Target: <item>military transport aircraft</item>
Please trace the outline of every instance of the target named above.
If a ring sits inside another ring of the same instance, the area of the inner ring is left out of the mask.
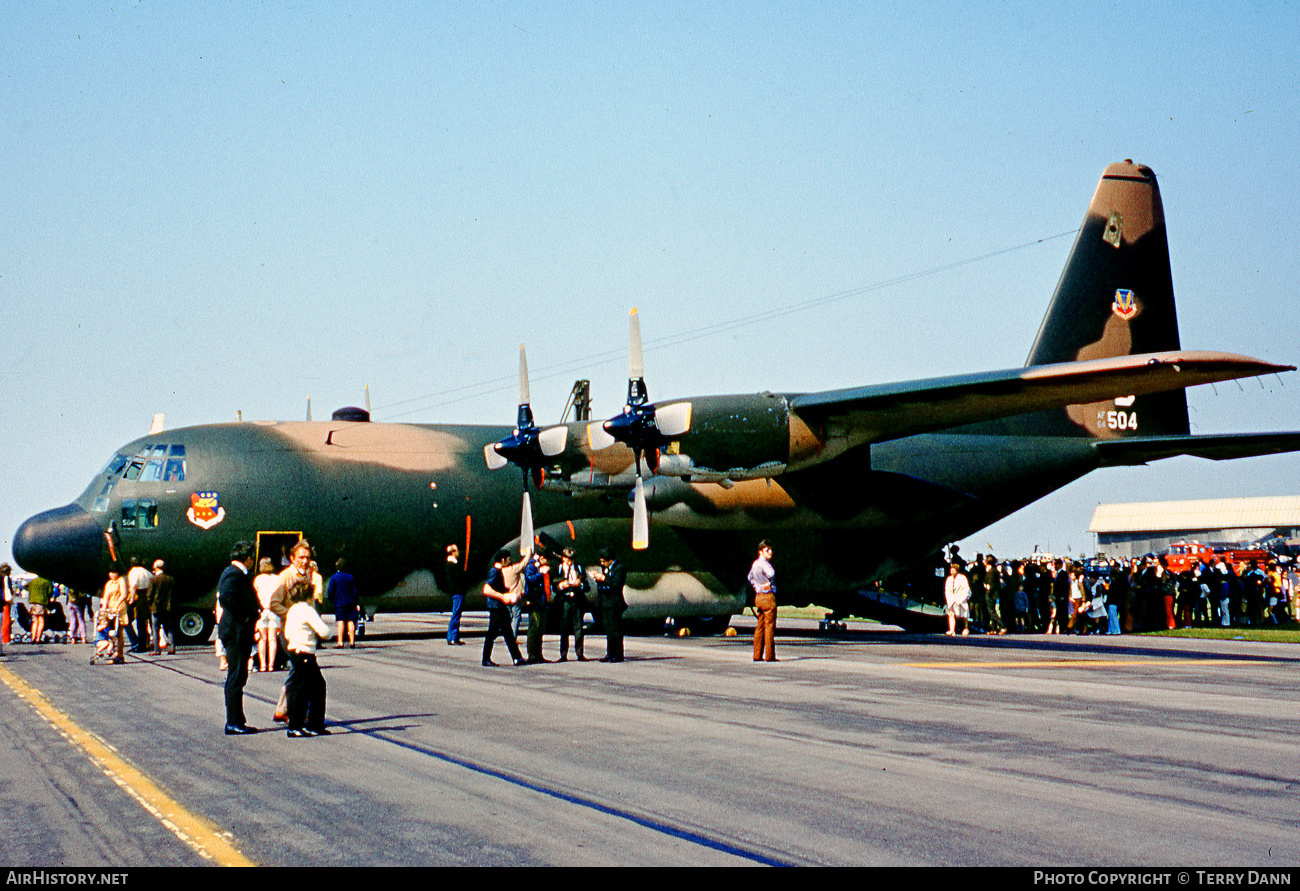
[[[575,546],[583,563],[610,546],[628,557],[630,618],[666,615],[723,627],[744,603],[739,592],[759,538],[772,540],[780,559],[781,600],[850,610],[858,590],[938,551],[1094,469],[1184,455],[1221,459],[1300,450],[1300,432],[1190,436],[1185,387],[1294,369],[1243,356],[1183,350],[1179,341],[1165,224],[1156,178],[1150,169],[1127,161],[1106,167],[1024,368],[801,394],[765,392],[650,402],[641,366],[638,321],[633,311],[627,407],[604,423],[581,420],[540,430],[532,419],[523,354],[517,425],[509,428],[371,422],[363,409],[340,410],[329,422],[262,422],[206,425],[152,433],[121,448],[74,503],[33,516],[16,533],[12,551],[24,569],[84,590],[101,586],[108,568],[132,557],[166,559],[187,607],[182,624],[189,638],[205,639],[211,627],[212,593],[233,541],[247,539],[272,556],[304,534],[315,546],[323,569],[345,554],[368,591],[367,610],[448,609],[437,574],[446,544],[458,542],[471,573],[484,573],[491,553],[522,541]],[[523,523],[518,475],[492,472],[511,463],[523,472]]]

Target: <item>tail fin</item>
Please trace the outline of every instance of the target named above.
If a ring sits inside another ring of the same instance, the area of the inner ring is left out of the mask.
[[[1109,165],[1103,174],[1026,363],[1030,366],[1180,349],[1164,214],[1155,174],[1149,168],[1129,161]],[[1069,407],[1024,418],[1028,433],[1108,438],[1189,433],[1185,391],[1178,391]]]

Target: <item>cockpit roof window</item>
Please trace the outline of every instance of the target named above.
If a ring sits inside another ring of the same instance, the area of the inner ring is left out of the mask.
[[[186,453],[185,445],[181,444],[172,444],[170,447],[170,455],[173,457],[185,457]]]
[[[100,474],[110,476],[118,474],[125,466],[128,460],[128,456],[122,453],[118,453],[111,458],[106,464]]]

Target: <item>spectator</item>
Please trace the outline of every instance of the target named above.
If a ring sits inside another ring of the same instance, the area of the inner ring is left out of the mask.
[[[355,578],[346,570],[347,560],[341,557],[335,563],[336,572],[329,578],[328,595],[334,609],[338,635],[336,648],[343,648],[346,634],[348,648],[355,648],[357,622],[359,611],[359,600]]]
[[[947,636],[955,636],[959,623],[961,628],[961,636],[968,636],[969,604],[971,591],[967,577],[962,572],[961,562],[954,560],[950,563],[949,573],[944,583],[945,610],[947,614],[948,624]]]
[[[284,627],[289,653],[290,673],[286,683],[288,738],[301,738],[328,734],[324,721],[326,698],[326,684],[317,662],[316,653],[318,641],[330,638],[329,629],[314,608],[310,587],[298,586],[293,589],[292,604],[288,610]]]
[[[53,587],[50,581],[41,577],[37,577],[27,584],[28,604],[31,624],[30,637],[32,643],[37,644],[43,641],[46,624],[46,614],[51,602]]]

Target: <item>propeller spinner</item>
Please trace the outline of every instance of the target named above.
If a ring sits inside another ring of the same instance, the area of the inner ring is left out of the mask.
[[[519,403],[515,429],[509,437],[484,447],[485,462],[489,469],[495,470],[512,463],[521,468],[523,479],[523,486],[520,541],[522,549],[532,548],[534,536],[529,483],[530,477],[540,489],[544,478],[544,468],[547,458],[562,453],[567,445],[567,428],[562,426],[541,430],[536,426],[531,409],[525,347],[521,343],[519,374]]]
[[[625,444],[634,452],[635,482],[632,495],[633,505],[632,547],[637,550],[646,549],[649,543],[649,528],[642,470],[642,460],[652,474],[657,471],[662,447],[689,430],[691,421],[691,402],[674,403],[658,410],[650,403],[644,377],[642,350],[638,311],[634,308],[630,312],[629,335],[629,377],[627,402],[621,414],[602,423],[588,425],[588,437],[591,447],[596,450],[607,448],[617,441]]]

